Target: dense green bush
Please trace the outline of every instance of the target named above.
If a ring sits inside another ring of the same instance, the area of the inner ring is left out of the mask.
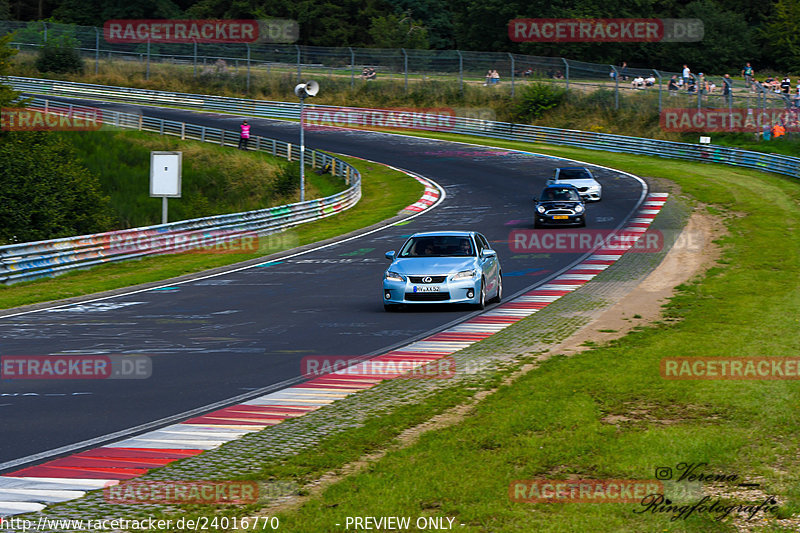
[[[300,184],[300,168],[299,163],[290,163],[282,165],[280,169],[276,172],[274,186],[274,198],[279,199],[292,196],[299,188]],[[293,197],[290,201],[294,201]]]
[[[0,243],[26,242],[105,231],[111,229],[108,197],[102,195],[97,176],[81,165],[69,145],[51,133],[45,132],[4,132],[0,138],[0,204]]]
[[[548,110],[557,107],[563,102],[567,95],[567,90],[544,83],[532,83],[524,88],[521,92],[520,98],[516,110],[516,114],[519,120],[528,121],[541,117]]]
[[[35,68],[41,72],[64,73],[75,73],[82,74],[84,71],[84,64],[79,52],[72,44],[69,40],[61,40],[57,41],[51,41],[41,48],[35,62]]]

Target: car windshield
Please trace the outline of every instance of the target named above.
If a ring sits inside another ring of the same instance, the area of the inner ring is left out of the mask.
[[[559,180],[580,179],[591,179],[589,172],[583,168],[561,168],[559,171],[558,178]]]
[[[436,257],[459,256],[474,256],[474,249],[470,237],[456,236],[421,236],[409,239],[403,247],[398,257]]]
[[[550,187],[543,190],[541,201],[580,201],[579,193],[571,188]]]

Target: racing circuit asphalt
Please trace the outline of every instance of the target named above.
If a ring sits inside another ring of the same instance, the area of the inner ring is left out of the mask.
[[[484,232],[498,253],[503,268],[505,296],[536,285],[579,259],[581,253],[558,253],[545,256],[511,252],[507,241],[512,228],[532,229],[532,197],[538,194],[554,167],[565,165],[563,160],[488,148],[372,132],[340,131],[307,131],[306,146],[366,158],[415,172],[439,183],[447,193],[442,204],[406,223],[278,262],[167,287],[66,307],[0,318],[1,355],[96,354],[137,354],[150,356],[153,364],[152,377],[138,380],[0,380],[0,418],[3,422],[3,436],[0,442],[0,464],[150,422],[299,377],[302,357],[312,355],[359,355],[377,353],[473,313],[469,309],[435,307],[388,314],[382,308],[381,277],[388,263],[383,252],[398,248],[406,236],[418,231],[453,229]],[[630,176],[604,169],[593,169],[604,188],[604,201],[588,205],[588,228],[611,230],[631,214],[642,196],[642,184]],[[71,100],[91,105],[237,131],[241,117],[142,106]],[[254,134],[297,143],[298,123],[248,118]]]

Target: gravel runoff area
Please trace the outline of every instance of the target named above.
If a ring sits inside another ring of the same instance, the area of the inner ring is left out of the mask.
[[[499,373],[505,374],[518,368],[533,355],[549,351],[595,320],[630,293],[661,263],[690,216],[692,208],[676,191],[666,191],[666,185],[650,181],[651,192],[671,192],[669,199],[649,229],[662,231],[665,237],[664,249],[656,253],[628,253],[597,277],[534,314],[485,340],[453,354],[457,371],[452,379],[402,379],[390,380],[302,416],[252,433],[195,457],[182,460],[137,478],[137,481],[230,480],[253,476],[266,465],[317,446],[323,439],[352,428],[360,427],[372,416],[389,413],[401,405],[419,402],[441,390],[452,387],[470,388],[478,392],[492,387]],[[38,513],[20,516],[37,522],[39,518],[96,520],[101,518],[122,517],[132,520],[162,513],[182,512],[177,506],[112,504],[105,501],[103,491],[95,491],[80,499],[51,506]],[[267,506],[275,505],[285,496],[266,489],[258,503]]]

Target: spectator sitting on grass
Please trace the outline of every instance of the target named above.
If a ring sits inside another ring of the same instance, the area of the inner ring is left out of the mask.
[[[679,91],[677,76],[673,75],[670,79],[668,83],[668,90],[671,95],[677,94],[678,89]]]
[[[654,76],[652,75],[649,76],[649,77],[645,79],[645,83],[646,87],[653,87],[655,84],[656,80]]]
[[[788,95],[791,89],[791,79],[786,75],[780,84],[781,90],[781,92]]]
[[[491,84],[499,84],[500,80],[500,76],[497,70],[492,70],[491,73]]]
[[[645,82],[644,78],[640,76],[636,76],[632,81],[631,84],[632,88],[644,88]]]

